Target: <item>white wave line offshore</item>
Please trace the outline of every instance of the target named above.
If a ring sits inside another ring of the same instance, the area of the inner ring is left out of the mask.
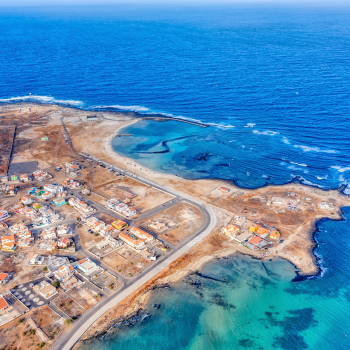
[[[57,99],[51,96],[47,96],[33,95],[29,94],[31,95],[19,96],[13,97],[0,99],[0,103],[9,103],[22,101],[35,102],[46,103],[50,103],[65,104],[75,106],[81,106],[84,104],[82,101],[76,100],[69,100]]]

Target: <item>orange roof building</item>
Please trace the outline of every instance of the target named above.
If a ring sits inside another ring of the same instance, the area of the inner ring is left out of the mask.
[[[16,247],[15,242],[5,242],[7,243],[3,243],[1,247],[1,250],[4,251],[14,251]]]
[[[251,238],[248,242],[253,245],[258,245],[262,240],[262,238],[257,236],[255,236]]]
[[[238,234],[240,231],[240,227],[236,225],[232,224],[229,224],[221,229],[221,230],[223,233],[229,235],[227,236],[232,236]]]
[[[15,243],[16,241],[15,236],[13,233],[12,235],[1,237],[1,244],[2,244],[6,243],[11,242]]]
[[[0,311],[1,311],[8,308],[8,305],[6,301],[3,297],[0,297]]]
[[[230,191],[228,188],[224,187],[220,187],[219,190],[220,190],[227,193]]]
[[[151,241],[154,237],[150,234],[139,228],[134,226],[134,227],[131,228],[130,232],[137,236],[138,237],[145,240],[146,242]]]
[[[271,232],[269,236],[271,239],[279,239],[280,237],[280,233],[277,231],[275,230]]]
[[[2,284],[7,283],[5,282],[9,279],[9,275],[6,273],[0,273],[0,284]]]
[[[122,232],[121,234],[120,232],[119,238],[129,245],[136,249],[139,249],[143,247],[145,243],[145,241],[147,240],[136,237],[135,238],[131,235],[126,234]]]
[[[267,234],[270,230],[267,229],[261,226],[259,226],[256,232],[256,234],[261,235]]]

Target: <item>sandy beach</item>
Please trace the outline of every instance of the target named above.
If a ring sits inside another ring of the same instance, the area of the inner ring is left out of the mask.
[[[182,256],[166,268],[118,305],[111,309],[86,332],[82,340],[97,336],[116,319],[135,311],[147,302],[148,292],[154,285],[176,282],[190,271],[197,270],[211,259],[228,255],[238,252],[261,259],[282,258],[291,262],[296,268],[300,276],[309,276],[319,273],[319,267],[313,251],[316,244],[313,238],[317,221],[323,218],[330,218],[334,220],[342,220],[341,207],[349,205],[349,198],[337,190],[328,191],[296,183],[292,183],[279,186],[268,186],[253,190],[239,188],[230,182],[210,179],[188,180],[173,175],[158,173],[139,164],[133,160],[119,155],[111,148],[111,141],[123,127],[139,122],[140,118],[121,113],[107,112],[94,112],[58,106],[50,106],[54,113],[46,115],[43,125],[29,125],[19,130],[18,138],[30,144],[30,147],[16,148],[14,154],[14,161],[37,160],[40,167],[54,166],[64,161],[77,159],[77,155],[73,153],[62,138],[62,126],[60,121],[62,116],[75,149],[79,153],[85,152],[108,163],[112,164],[196,199],[211,207],[217,216],[217,225],[208,236],[193,247],[190,252]],[[231,222],[235,215],[244,215],[251,220],[258,220],[278,228],[283,240],[267,251],[255,251],[248,249],[221,232],[221,228]],[[101,169],[96,169],[95,174],[87,172],[82,179],[91,187],[107,183],[107,178],[97,172]],[[27,108],[35,109],[42,113],[42,106],[34,104],[0,106],[3,111]],[[34,141],[35,139],[50,132],[51,148],[44,149],[42,143]],[[288,210],[288,205],[283,204],[283,200],[292,201],[291,193],[296,193],[298,210]],[[99,115],[99,122],[86,122],[86,115]],[[229,189],[230,195],[225,196],[218,192],[221,185]],[[129,138],[125,137],[125,143]]]

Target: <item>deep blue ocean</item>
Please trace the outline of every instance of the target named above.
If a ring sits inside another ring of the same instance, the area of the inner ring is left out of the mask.
[[[123,130],[134,134],[133,138],[112,140],[112,145],[117,152],[155,170],[188,178],[218,178],[235,181],[239,186],[251,188],[295,181],[327,189],[343,187],[344,193],[350,193],[350,8],[263,5],[199,6],[126,6],[96,7],[0,8],[0,103],[27,101],[62,104],[84,109],[137,111],[140,115],[157,113],[201,122],[209,126],[205,128],[170,120],[165,122],[141,121]],[[204,273],[222,278],[226,283],[202,282],[202,288],[192,288],[188,277],[168,291],[154,295],[151,302],[163,304],[159,310],[150,309],[152,317],[137,327],[120,330],[101,342],[90,344],[87,349],[180,349],[350,349],[348,338],[350,313],[349,264],[349,211],[345,208],[345,222],[320,222],[318,237],[321,243],[317,251],[323,262],[323,274],[316,279],[296,283],[291,281],[295,275],[294,268],[285,261],[259,262],[246,257],[234,257],[209,263],[203,269]]]

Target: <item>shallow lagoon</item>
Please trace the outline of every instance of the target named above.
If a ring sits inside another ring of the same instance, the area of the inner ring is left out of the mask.
[[[347,174],[334,167],[341,154],[330,152],[322,153],[322,149],[307,150],[292,143],[284,136],[277,132],[265,132],[260,130],[253,125],[248,126],[238,122],[226,128],[216,126],[202,127],[172,120],[164,121],[143,120],[122,129],[120,134],[133,134],[132,137],[117,137],[112,140],[112,148],[121,155],[133,159],[144,166],[159,172],[177,175],[188,179],[209,178],[215,178],[235,181],[239,186],[247,188],[255,188],[270,184],[284,184],[293,180],[308,184],[312,184],[324,188],[337,188],[344,182],[344,178]]]

